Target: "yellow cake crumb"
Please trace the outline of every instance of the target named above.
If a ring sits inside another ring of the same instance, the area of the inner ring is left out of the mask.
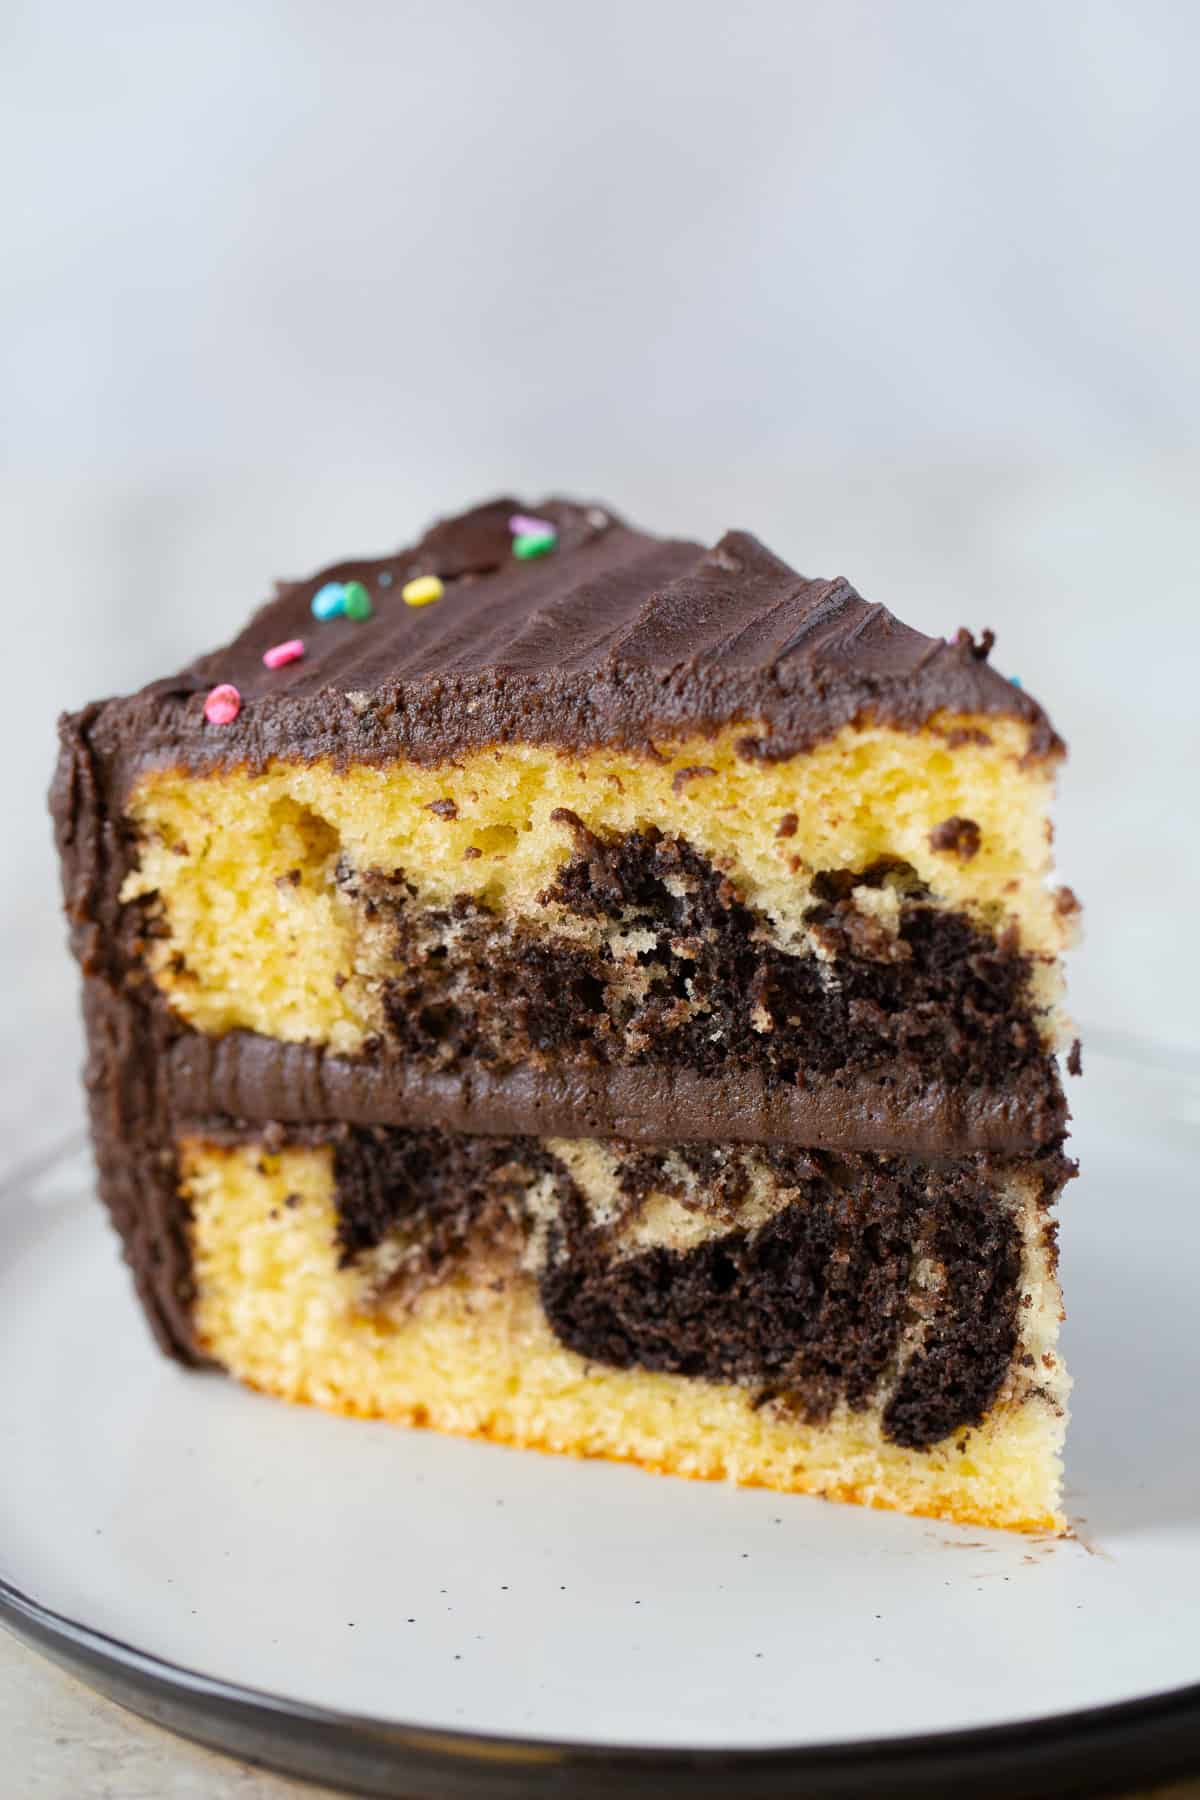
[[[140,866],[125,882],[124,900],[155,895],[169,931],[149,947],[151,970],[181,1017],[214,1035],[240,1028],[351,1053],[380,1025],[380,990],[390,948],[337,881],[338,867],[403,874],[419,906],[436,907],[468,894],[511,919],[561,924],[538,899],[575,849],[570,827],[552,814],[565,808],[596,832],[660,831],[682,835],[726,873],[750,904],[764,911],[782,943],[801,940],[814,872],[863,869],[884,857],[910,864],[937,904],[964,911],[994,931],[1015,925],[1021,946],[1046,958],[1037,972],[1036,1002],[1049,1010],[1058,995],[1054,959],[1065,943],[1067,917],[1044,882],[1051,863],[1046,829],[1053,765],[1028,761],[1029,729],[1015,720],[952,718],[909,734],[878,726],[848,727],[810,752],[777,762],[748,760],[735,747],[752,724],[658,746],[658,757],[606,750],[576,755],[524,744],[472,752],[446,764],[336,767],[328,761],[276,762],[255,775],[239,769],[198,777],[170,767],[143,775],[126,808],[141,835]],[[965,815],[979,828],[979,850],[968,859],[934,845],[939,824]]]
[[[649,1470],[815,1495],[977,1525],[1036,1531],[1065,1529],[1059,1496],[1067,1380],[1054,1352],[1060,1301],[1032,1204],[1026,1220],[1022,1343],[1039,1367],[1038,1392],[1012,1377],[981,1427],[956,1433],[928,1451],[906,1450],[883,1437],[877,1412],[840,1408],[826,1424],[810,1425],[755,1407],[749,1393],[733,1385],[592,1364],[558,1343],[543,1316],[532,1277],[509,1269],[502,1280],[457,1277],[403,1305],[366,1307],[358,1275],[336,1267],[332,1152],[327,1148],[289,1148],[271,1155],[254,1146],[222,1147],[192,1137],[179,1144],[181,1167],[192,1216],[196,1332],[200,1347],[249,1385],[289,1400],[550,1451],[636,1462]]]

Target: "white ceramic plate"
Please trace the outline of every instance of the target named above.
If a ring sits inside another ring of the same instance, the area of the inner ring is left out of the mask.
[[[554,1459],[290,1409],[215,1377],[183,1373],[154,1353],[79,1153],[9,1188],[0,1206],[0,1599],[5,1620],[125,1703],[206,1741],[370,1793],[524,1793],[565,1782],[573,1793],[776,1793],[931,1792],[963,1780],[980,1793],[1009,1790],[1036,1768],[1041,1792],[1109,1783],[1125,1764],[1143,1780],[1200,1759],[1200,1198],[1196,1191],[1200,1081],[1096,1054],[1072,1095],[1084,1177],[1067,1191],[1062,1237],[1070,1319],[1065,1347],[1076,1381],[1068,1492],[1078,1538],[1062,1542],[975,1531],[790,1497],[650,1477],[632,1468]]]

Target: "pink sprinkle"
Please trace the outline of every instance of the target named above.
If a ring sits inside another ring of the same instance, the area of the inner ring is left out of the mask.
[[[557,535],[555,526],[547,520],[519,514],[511,516],[508,522],[510,532],[516,535],[540,535],[544,534]]]
[[[241,697],[237,687],[226,683],[214,687],[207,697],[204,709],[205,718],[210,724],[223,725],[231,723],[237,718],[241,708]]]
[[[302,659],[305,653],[305,644],[300,638],[282,642],[268,649],[264,654],[262,659],[265,666],[273,670]]]

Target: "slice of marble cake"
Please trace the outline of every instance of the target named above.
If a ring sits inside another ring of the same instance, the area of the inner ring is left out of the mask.
[[[259,1387],[343,1410],[987,1523],[1058,1526],[1065,1408],[1052,1206],[1066,1178],[1060,959],[1078,908],[1050,885],[1049,803],[1062,745],[1036,702],[987,666],[987,641],[926,639],[840,581],[806,581],[743,532],[710,549],[632,531],[603,508],[501,500],[435,526],[413,549],[283,586],[234,643],[167,681],[66,718],[54,800],[74,944],[84,971],[92,1116],[101,1185],[161,1342],[180,1357],[215,1360]]]

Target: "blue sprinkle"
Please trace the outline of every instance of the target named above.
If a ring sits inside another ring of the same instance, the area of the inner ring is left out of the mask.
[[[342,615],[345,611],[346,599],[346,591],[343,583],[332,581],[324,584],[313,596],[311,607],[312,615],[319,620],[328,620]]]
[[[1010,684],[1019,689],[1021,689],[1023,685],[1020,677],[1014,676],[1009,678]]]
[[[391,571],[381,571],[378,577],[378,584],[382,587],[388,587],[393,584],[394,577]]]

